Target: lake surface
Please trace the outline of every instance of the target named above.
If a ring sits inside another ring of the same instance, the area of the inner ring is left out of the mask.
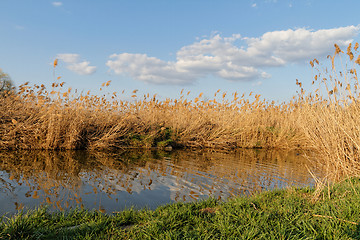
[[[157,206],[178,201],[186,202],[213,197],[224,200],[230,197],[241,195],[248,195],[259,191],[277,188],[283,188],[290,185],[302,186],[313,185],[314,181],[308,169],[317,175],[321,175],[319,168],[302,154],[295,152],[267,151],[263,150],[241,150],[231,153],[207,152],[194,152],[181,150],[172,152],[152,151],[127,151],[114,153],[75,151],[56,152],[52,151],[20,151],[14,152],[0,151],[0,214],[17,212],[17,210],[33,208],[43,205],[49,205],[49,209],[62,210],[75,207],[99,210],[103,212],[111,213],[132,207],[138,209],[146,207],[154,210]]]

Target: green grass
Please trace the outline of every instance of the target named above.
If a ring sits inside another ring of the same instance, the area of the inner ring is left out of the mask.
[[[319,195],[314,194],[314,189],[306,188],[299,189],[295,188],[265,192],[249,197],[240,197],[223,202],[212,199],[191,203],[178,203],[160,207],[153,211],[149,210],[128,210],[110,215],[84,210],[75,210],[67,212],[50,213],[44,208],[15,215],[9,218],[3,217],[0,226],[0,239],[360,239],[360,197],[358,193],[360,189],[360,179],[353,179],[332,186],[328,189],[324,189]]]

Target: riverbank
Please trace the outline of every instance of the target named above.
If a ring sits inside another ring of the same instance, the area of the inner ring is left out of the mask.
[[[360,98],[358,78],[356,68],[360,63],[360,56],[353,56],[358,53],[358,44],[348,46],[346,55],[335,43],[335,54],[329,57],[331,61],[331,68],[323,67],[316,59],[309,61],[315,72],[313,86],[310,91],[306,91],[301,81],[295,80],[300,89],[290,101],[281,103],[265,100],[258,94],[227,93],[218,90],[212,98],[201,93],[191,100],[188,92],[181,91],[178,97],[163,99],[148,95],[139,96],[137,90],[127,93],[108,93],[97,95],[75,91],[64,86],[65,82],[54,82],[49,90],[43,85],[31,85],[27,83],[20,86],[17,92],[4,93],[0,98],[0,150],[33,149],[63,150],[68,149],[104,150],[131,148],[162,149],[170,151],[174,148],[188,148],[224,150],[232,150],[241,148],[294,149],[310,150],[319,154],[313,161],[319,161],[329,168],[328,173],[330,179],[340,179],[344,176],[359,176],[360,147],[360,107],[358,103]],[[348,59],[346,65],[352,68],[338,71],[337,55],[344,55]],[[111,85],[109,81],[102,84],[101,91]]]
[[[250,239],[358,239],[360,235],[360,213],[357,209],[360,209],[360,179],[353,179],[334,184],[317,193],[315,189],[305,188],[298,189],[291,188],[260,193],[250,197],[241,197],[222,202],[212,199],[191,203],[178,203],[160,207],[153,211],[149,210],[128,210],[108,215],[98,212],[82,211],[60,212],[51,214],[44,209],[17,215],[8,219],[3,217],[0,227],[0,239],[140,239],[229,239],[233,238]]]

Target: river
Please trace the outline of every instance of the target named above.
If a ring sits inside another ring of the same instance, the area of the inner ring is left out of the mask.
[[[321,173],[320,168],[303,153],[294,151],[276,151],[247,149],[228,153],[212,151],[196,151],[178,150],[170,152],[160,151],[128,151],[106,152],[66,151],[0,151],[0,214],[11,214],[23,209],[31,209],[45,205],[51,210],[64,210],[77,207],[98,210],[102,212],[111,213],[132,207],[136,209],[146,208],[154,209],[158,206],[179,201],[188,202],[212,197],[225,200],[231,197],[242,195],[249,195],[260,191],[286,187],[292,185],[301,187],[314,185],[314,180],[309,170],[319,177]]]

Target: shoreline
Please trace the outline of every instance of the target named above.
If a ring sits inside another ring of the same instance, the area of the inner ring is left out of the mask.
[[[359,222],[360,216],[360,197],[358,193],[360,189],[360,181],[357,177],[331,185],[318,192],[313,188],[291,188],[261,192],[248,197],[236,197],[223,202],[212,199],[190,203],[176,203],[158,207],[156,210],[127,210],[108,215],[96,211],[76,210],[49,214],[45,208],[14,215],[8,219],[2,219],[0,226],[0,237],[7,239],[59,239],[68,237],[74,239],[84,238],[91,239],[141,239],[148,238],[163,239],[204,238],[212,239],[227,238],[262,239],[300,239],[311,238],[334,239],[352,239],[360,234]]]

